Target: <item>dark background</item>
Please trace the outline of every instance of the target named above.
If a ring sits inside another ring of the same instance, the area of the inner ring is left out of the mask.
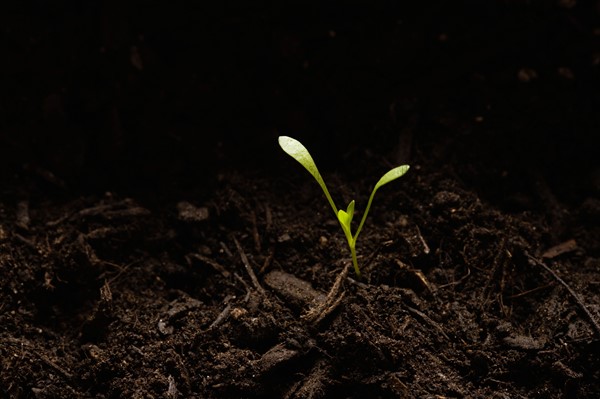
[[[220,171],[253,169],[275,174],[295,169],[276,146],[278,134],[294,136],[306,144],[322,169],[359,176],[372,159],[383,156],[391,164],[406,161],[441,169],[449,165],[467,183],[477,185],[488,198],[520,190],[532,182],[528,176],[543,176],[566,202],[600,193],[598,158],[600,38],[599,1],[492,1],[368,2],[194,2],[147,2],[40,1],[3,3],[0,10],[1,87],[0,96],[0,154],[4,181],[33,184],[60,191],[140,190],[144,192],[209,189]]]

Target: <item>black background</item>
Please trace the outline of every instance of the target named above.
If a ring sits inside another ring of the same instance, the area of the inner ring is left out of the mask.
[[[222,169],[260,169],[277,174],[290,166],[276,145],[276,136],[286,134],[305,142],[322,169],[360,175],[361,160],[371,153],[383,155],[392,163],[402,160],[399,138],[405,128],[412,133],[412,161],[439,167],[453,164],[465,180],[480,183],[491,178],[489,196],[495,195],[493,177],[508,170],[516,183],[529,172],[542,173],[554,187],[563,187],[564,196],[596,186],[587,184],[598,177],[597,136],[599,124],[599,2],[510,1],[354,2],[198,2],[40,1],[2,3],[0,40],[2,88],[0,95],[0,151],[4,179],[46,179],[50,172],[70,190],[171,190],[211,184]],[[526,83],[518,77],[530,70],[537,76]]]

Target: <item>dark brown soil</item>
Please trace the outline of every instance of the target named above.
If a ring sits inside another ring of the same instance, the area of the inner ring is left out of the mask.
[[[330,8],[299,5],[293,14],[273,6],[239,6],[194,13],[184,8],[115,3],[98,6],[65,3],[62,8],[42,4],[35,12],[18,8],[4,15],[5,91],[1,96],[0,156],[3,160],[0,193],[0,393],[9,398],[597,398],[600,392],[600,174],[597,133],[600,126],[599,4],[561,2],[551,5],[510,2],[431,3],[433,8],[390,6],[372,10],[339,5]],[[393,165],[410,163],[409,174],[379,190],[357,248],[363,277],[354,275],[345,238],[315,180],[276,146],[279,133],[297,137],[310,149],[340,207],[354,198],[362,212],[374,182]]]

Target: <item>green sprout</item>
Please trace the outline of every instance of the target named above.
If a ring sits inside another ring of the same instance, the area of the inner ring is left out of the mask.
[[[316,180],[322,189],[338,220],[346,237],[351,252],[353,264],[356,274],[360,278],[360,271],[357,260],[356,251],[356,241],[362,229],[371,206],[376,191],[382,186],[404,175],[409,170],[409,165],[403,165],[393,168],[382,176],[376,184],[372,191],[358,228],[353,235],[350,227],[354,215],[355,201],[353,200],[349,203],[345,211],[337,208],[315,163],[312,157],[304,145],[297,140],[286,136],[280,136],[278,139],[279,144],[284,151],[302,165]]]

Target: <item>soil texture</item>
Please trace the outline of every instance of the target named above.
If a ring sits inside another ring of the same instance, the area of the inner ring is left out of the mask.
[[[12,74],[2,101],[0,220],[0,393],[9,398],[597,398],[600,392],[600,171],[597,135],[600,124],[598,5],[562,1],[548,6],[534,2],[437,3],[430,9],[389,5],[374,11],[340,4],[335,7],[300,5],[294,15],[274,6],[238,6],[196,15],[183,8],[136,4],[96,6],[67,3],[62,11],[45,4],[35,13],[17,8],[5,19],[5,72]],[[297,137],[309,148],[339,208],[354,200],[359,218],[376,180],[394,165],[411,164],[409,173],[379,190],[356,247],[362,276],[355,275],[346,239],[321,190],[312,177],[276,145],[279,134]]]

